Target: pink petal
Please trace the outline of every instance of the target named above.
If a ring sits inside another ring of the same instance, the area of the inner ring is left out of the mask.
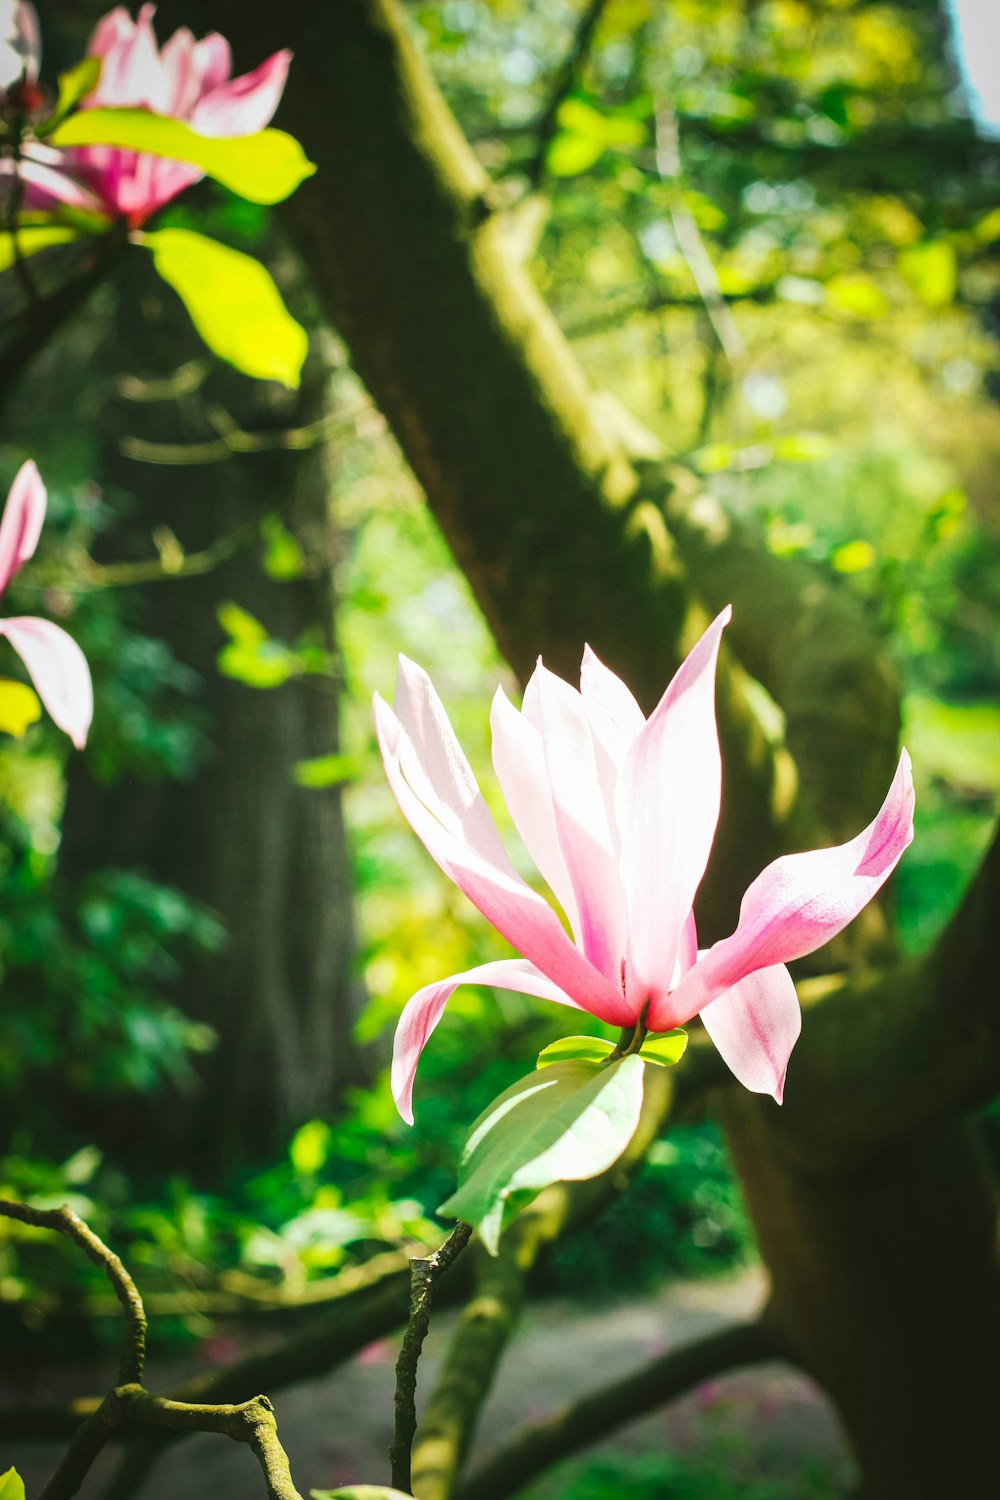
[[[641,709],[626,684],[601,661],[588,644],[584,649],[581,671],[581,694],[592,731],[611,759],[616,768],[620,768],[629,749],[646,723]]]
[[[376,731],[389,783],[406,818],[437,864],[506,939],[581,1007],[612,1024],[623,1025],[629,1019],[621,992],[603,978],[571,942],[552,908],[516,874],[506,859],[494,861],[454,830],[454,811],[438,801],[427,806],[404,774],[403,761],[412,768],[417,755],[404,729],[388,705],[376,694],[374,704]],[[424,778],[424,791],[431,784]]]
[[[406,1123],[413,1124],[412,1093],[415,1074],[422,1050],[439,1021],[447,1003],[456,988],[463,984],[479,984],[539,997],[577,1008],[575,1002],[529,963],[522,959],[506,959],[485,964],[423,987],[409,1000],[400,1017],[395,1034],[391,1075],[391,1088],[399,1112]]]
[[[183,27],[175,31],[161,49],[161,64],[164,83],[164,90],[161,96],[160,113],[179,118],[187,118],[202,93],[200,77],[195,64],[195,54],[196,46],[194,36],[188,28]]]
[[[566,913],[579,943],[580,923],[576,900],[559,844],[542,738],[535,726],[513,707],[499,686],[494,699],[491,714],[493,764],[508,810],[531,857]]]
[[[616,808],[621,838],[621,868],[628,899],[629,939],[626,983],[640,1005],[649,997],[655,1008],[666,997],[677,961],[682,932],[707,863],[719,815],[721,792],[721,762],[714,708],[715,672],[721,633],[731,614],[729,607],[719,615],[681,665],[650,718],[629,750],[618,779]]]
[[[89,55],[105,58],[113,51],[130,39],[134,30],[134,25],[127,9],[122,5],[111,10],[98,22],[92,35],[87,50]]]
[[[411,757],[403,745],[403,772],[416,794],[452,834],[468,843],[487,861],[507,870],[510,866],[500,837],[467,759],[455,735],[444,708],[426,671],[400,654],[394,701],[395,713],[414,753]]]
[[[672,1002],[691,1016],[754,970],[794,960],[820,948],[845,927],[877,893],[912,840],[914,796],[909,756],[903,749],[891,787],[877,817],[857,838],[839,846],[780,857],[765,869],[744,893],[737,930],[708,950],[678,987]]]
[[[801,1012],[793,981],[785,965],[779,964],[756,970],[725,991],[701,1010],[700,1017],[713,1042],[737,1080],[751,1091],[770,1094],[781,1104],[789,1056],[801,1030]]]
[[[35,551],[46,513],[47,493],[34,461],[28,460],[20,468],[10,489],[0,524],[0,594],[4,591],[12,578]]]
[[[292,56],[290,50],[276,52],[250,73],[221,84],[202,97],[191,115],[192,126],[203,133],[214,136],[235,136],[251,134],[264,129],[273,117],[283,93]]]
[[[87,100],[89,106],[146,106],[161,113],[166,95],[166,84],[152,23],[156,6],[144,3],[134,24],[120,7],[99,24],[92,37],[88,52],[102,57],[102,68],[97,87]]]
[[[60,153],[35,143],[27,147],[18,168],[19,175],[24,184],[23,209],[49,212],[63,204],[92,212],[100,212],[100,201],[68,173],[74,165],[70,153]],[[0,175],[6,191],[6,179],[14,174],[14,163],[10,158],[0,160]]]
[[[606,803],[595,745],[580,693],[539,664],[533,677],[540,715],[545,758],[559,844],[579,912],[581,945],[587,958],[614,985],[620,988],[627,929],[625,895],[619,874],[616,842]]]
[[[82,651],[67,633],[54,623],[36,617],[19,617],[0,620],[0,634],[5,635],[24,663],[42,701],[57,726],[69,735],[77,749],[83,749],[93,714],[93,693],[89,669]]]
[[[214,90],[229,79],[232,69],[231,51],[227,39],[219,33],[213,31],[195,44],[195,65],[200,81],[200,93],[204,95]]]

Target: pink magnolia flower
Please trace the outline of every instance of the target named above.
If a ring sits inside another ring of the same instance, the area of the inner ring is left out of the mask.
[[[0,635],[6,637],[25,665],[39,696],[56,724],[69,735],[77,749],[84,746],[93,713],[93,694],[89,669],[82,651],[67,633],[54,623],[37,617],[0,618]],[[11,579],[34,554],[46,513],[47,493],[34,462],[24,462],[11,487],[0,523],[0,595],[5,591]]]
[[[666,1032],[700,1015],[714,1043],[741,1084],[781,1100],[788,1058],[800,1031],[800,1009],[786,963],[816,950],[847,925],[875,895],[912,839],[913,787],[905,750],[883,806],[869,827],[843,846],[780,857],[757,876],[744,895],[736,931],[699,954],[692,906],[710,854],[720,809],[721,763],[714,707],[715,662],[729,608],[716,619],[684,661],[648,721],[625,684],[586,648],[579,692],[538,664],[518,713],[499,688],[492,708],[493,762],[510,814],[525,844],[569,920],[571,938],[552,906],[516,873],[434,688],[421,668],[401,657],[393,710],[375,694],[376,731],[390,785],[404,814],[435,861],[519,953],[427,985],[406,1003],[395,1035],[392,1088],[402,1117],[412,1123],[412,1087],[419,1056],[457,985],[468,983],[495,986],[555,1001],[624,1028],[641,1022],[652,1032]]]
[[[97,24],[87,51],[103,60],[98,87],[85,99],[83,107],[140,107],[188,122],[195,131],[213,137],[242,136],[260,131],[270,122],[282,95],[292,55],[287,51],[276,52],[251,73],[231,79],[232,60],[228,41],[214,31],[198,42],[187,28],[178,29],[159,50],[153,28],[154,4],[144,4],[134,22],[124,7],[116,7]],[[67,150],[64,161],[92,189],[102,209],[136,227],[204,174],[197,167],[130,150],[95,145]]]

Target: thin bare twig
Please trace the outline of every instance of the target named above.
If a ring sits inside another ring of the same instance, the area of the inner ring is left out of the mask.
[[[411,1489],[411,1462],[412,1446],[417,1424],[415,1399],[418,1363],[429,1327],[435,1283],[466,1247],[473,1232],[472,1226],[460,1221],[439,1249],[430,1257],[410,1259],[411,1287],[410,1314],[396,1366],[395,1409],[395,1425],[393,1441],[389,1453],[393,1487],[408,1493]]]

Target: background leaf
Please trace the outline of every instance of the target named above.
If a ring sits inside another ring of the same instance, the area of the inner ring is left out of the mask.
[[[182,121],[135,109],[90,109],[77,112],[61,123],[51,135],[52,143],[59,147],[105,145],[140,151],[196,166],[235,194],[257,204],[274,204],[287,198],[315,169],[296,140],[287,133],[269,128],[251,135],[221,138],[201,135]]]
[[[151,249],[158,274],[180,295],[200,336],[214,353],[248,376],[275,379],[290,388],[297,388],[309,343],[305,329],[290,315],[268,270],[255,259],[189,229],[169,228],[145,233],[141,242]]]

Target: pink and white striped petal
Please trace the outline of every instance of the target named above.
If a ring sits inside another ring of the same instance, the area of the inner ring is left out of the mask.
[[[627,906],[618,867],[617,846],[606,803],[595,743],[580,693],[539,664],[534,675],[542,728],[542,737],[558,840],[579,913],[581,946],[588,959],[614,986],[621,987],[621,965],[627,937]]]
[[[447,713],[426,671],[400,654],[393,708],[406,737],[401,743],[404,773],[411,787],[445,827],[498,867],[510,870],[508,859],[493,818],[487,807],[474,774],[452,728]]]
[[[47,508],[47,492],[34,461],[28,460],[20,468],[11,486],[0,523],[0,595],[6,589],[11,579],[34,553],[39,539]]]
[[[272,55],[251,72],[219,84],[199,100],[191,115],[192,127],[205,134],[215,136],[240,136],[258,132],[268,125],[278,106],[286,83],[292,55],[287,49]]]
[[[491,710],[492,748],[493,765],[509,812],[527,850],[568,917],[575,936],[580,942],[580,922],[576,899],[559,844],[543,743],[539,731],[508,700],[502,687],[498,687]]]
[[[793,981],[786,967],[780,964],[756,970],[725,991],[700,1011],[700,1018],[717,1049],[738,1081],[750,1091],[771,1094],[781,1104],[789,1056],[801,1031],[801,1012]]]
[[[715,714],[715,671],[721,633],[732,612],[728,608],[719,615],[681,665],[659,703],[626,755],[617,783],[616,810],[621,839],[621,870],[628,901],[629,944],[626,959],[626,989],[659,1008],[665,1002],[680,950],[682,933],[708,860],[719,815],[721,795],[721,762]]]
[[[68,734],[77,749],[83,749],[93,715],[93,691],[89,668],[82,650],[66,632],[52,622],[33,617],[17,617],[0,620],[0,635],[6,636],[26,667],[40,698],[56,725]]]
[[[577,1004],[526,960],[513,958],[488,963],[425,986],[409,1000],[402,1013],[395,1033],[391,1074],[392,1094],[405,1123],[413,1124],[412,1093],[415,1073],[422,1051],[456,988],[463,984],[475,984],[504,989],[549,1000],[578,1009]]]
[[[821,947],[846,927],[877,893],[912,840],[914,796],[910,758],[904,749],[884,804],[871,824],[853,839],[839,846],[779,857],[758,876],[744,894],[737,929],[706,952],[682,982],[672,999],[690,1017],[753,971],[799,958]]]
[[[376,693],[374,703],[376,732],[388,780],[401,810],[436,863],[510,943],[581,1007],[616,1026],[630,1020],[620,989],[607,981],[573,944],[552,908],[517,875],[504,855],[502,863],[495,861],[456,831],[453,817],[448,827],[439,814],[449,812],[439,801],[428,806],[410,783],[404,767],[413,767],[417,755],[402,725],[385,702]]]
[[[586,645],[583,654],[580,691],[593,734],[607,753],[616,769],[620,769],[629,750],[646,723],[645,716],[627,685],[602,662],[590,646]]]

